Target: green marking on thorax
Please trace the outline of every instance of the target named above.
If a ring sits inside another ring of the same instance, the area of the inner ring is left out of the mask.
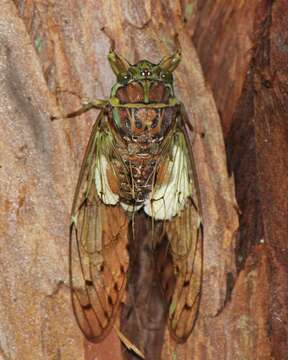
[[[173,97],[169,99],[169,103],[168,104],[162,103],[146,103],[148,104],[140,103],[132,103],[120,104],[119,99],[116,97],[112,97],[108,100],[110,105],[114,108],[157,108],[162,108],[173,107],[180,104],[177,98]]]
[[[112,111],[113,114],[113,118],[116,124],[116,126],[120,127],[121,125],[120,117],[118,108],[114,107]]]
[[[149,81],[143,81],[142,84],[144,92],[144,103],[149,103],[149,92],[151,84],[151,82]]]

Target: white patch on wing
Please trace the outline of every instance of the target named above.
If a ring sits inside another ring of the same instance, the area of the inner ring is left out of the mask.
[[[145,202],[144,210],[148,215],[157,220],[169,220],[180,212],[184,208],[187,198],[192,192],[191,184],[189,180],[188,165],[188,157],[184,154],[183,150],[177,142],[173,148],[172,159],[174,160],[169,162],[169,166],[168,171],[170,174],[168,182],[160,186],[155,186],[149,197]]]
[[[108,163],[106,158],[104,155],[100,155],[97,161],[95,169],[95,182],[97,193],[99,197],[103,202],[104,203],[108,205],[114,205],[118,203],[119,199],[119,195],[113,193],[110,187],[107,176],[107,171]]]
[[[120,203],[122,207],[125,211],[131,212],[135,212],[139,210],[139,209],[143,207],[143,204],[135,206],[123,203],[123,202]]]

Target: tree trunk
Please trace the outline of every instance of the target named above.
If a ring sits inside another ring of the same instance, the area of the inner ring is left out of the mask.
[[[175,49],[174,39],[177,33],[182,50],[182,61],[175,73],[176,96],[185,104],[190,120],[196,130],[194,149],[203,206],[204,238],[204,271],[201,304],[197,325],[186,343],[181,346],[172,340],[166,328],[162,341],[148,337],[149,359],[153,359],[153,351],[162,352],[161,359],[246,359],[288,359],[288,263],[287,259],[288,209],[288,129],[287,120],[288,8],[285,0],[261,0],[257,1],[219,0],[150,1],[146,0],[105,1],[97,0],[46,1],[2,0],[0,16],[0,90],[1,136],[0,149],[1,195],[0,225],[1,229],[0,280],[0,359],[57,359],[114,360],[126,358],[118,337],[113,330],[103,342],[96,345],[85,340],[76,323],[71,306],[68,273],[68,246],[69,214],[82,158],[97,111],[93,111],[72,120],[50,121],[50,116],[69,112],[79,107],[81,98],[107,98],[115,80],[107,60],[111,42],[115,41],[117,51],[132,63],[145,58],[155,63]]]

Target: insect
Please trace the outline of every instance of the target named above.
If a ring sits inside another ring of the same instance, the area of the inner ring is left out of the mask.
[[[174,95],[172,74],[180,62],[181,54],[178,50],[170,56],[166,56],[156,65],[144,59],[132,65],[124,58],[111,49],[108,59],[117,79],[111,90],[110,99],[88,101],[78,110],[66,116],[77,116],[93,108],[101,109],[93,128],[84,158],[77,185],[72,210],[72,220],[70,228],[70,273],[73,307],[78,324],[89,341],[98,342],[105,338],[116,320],[120,305],[123,300],[127,283],[127,272],[129,264],[129,254],[127,248],[129,233],[129,225],[136,214],[142,212],[155,230],[155,236],[166,236],[169,244],[167,250],[172,258],[174,283],[172,290],[159,281],[169,305],[168,325],[172,336],[179,342],[184,342],[192,331],[197,318],[201,292],[202,277],[203,239],[199,190],[192,152],[193,129],[190,124],[183,105]]]

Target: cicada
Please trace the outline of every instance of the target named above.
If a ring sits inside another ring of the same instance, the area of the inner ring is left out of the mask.
[[[114,49],[109,52],[108,59],[116,78],[109,99],[88,101],[78,110],[68,115],[70,117],[77,116],[93,108],[101,110],[93,127],[82,165],[73,203],[70,233],[70,273],[73,308],[79,325],[88,340],[98,342],[105,338],[116,321],[120,305],[124,300],[129,262],[128,240],[133,241],[133,220],[137,214],[142,213],[149,223],[154,237],[165,237],[169,240],[166,253],[171,257],[173,265],[173,288],[168,290],[163,286],[163,292],[169,306],[168,325],[172,336],[179,342],[184,342],[192,331],[197,318],[201,294],[203,251],[203,235],[199,189],[192,151],[194,134],[183,105],[174,95],[173,80],[173,72],[180,62],[181,54],[177,49],[172,55],[164,57],[157,65],[145,59],[132,65],[124,58],[116,53]],[[159,287],[164,284],[159,280]]]

